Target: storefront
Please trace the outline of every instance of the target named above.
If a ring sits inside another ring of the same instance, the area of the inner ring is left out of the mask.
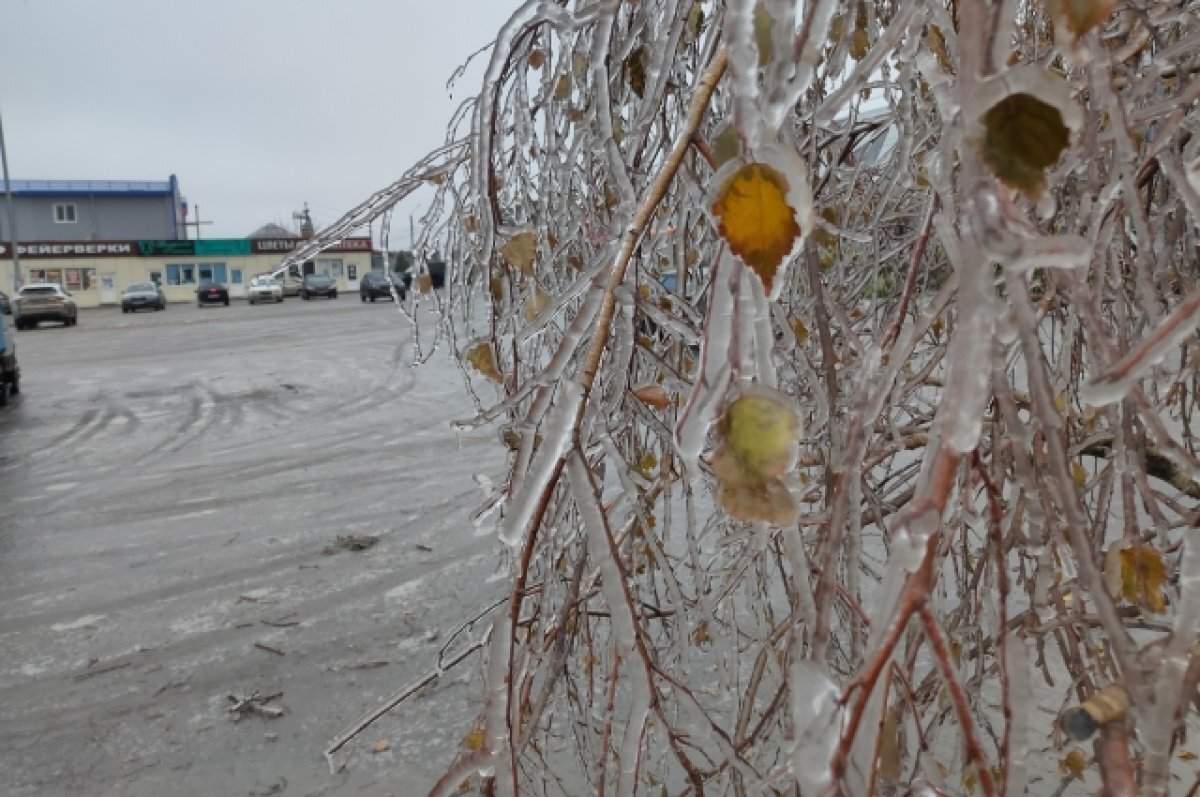
[[[231,297],[244,297],[247,283],[253,276],[275,270],[288,253],[304,242],[300,239],[204,239],[200,240],[164,240],[64,242],[31,242],[20,245],[20,274],[15,274],[10,245],[0,243],[0,286],[5,290],[16,284],[51,282],[60,284],[73,295],[81,308],[120,303],[121,292],[130,284],[149,281],[160,283],[169,302],[194,301],[198,284],[208,280],[228,285]],[[340,291],[358,291],[358,278],[370,268],[372,247],[369,237],[350,238],[328,248],[303,265],[303,273],[324,273],[337,281]]]

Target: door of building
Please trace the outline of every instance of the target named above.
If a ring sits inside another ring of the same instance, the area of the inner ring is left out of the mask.
[[[102,273],[100,276],[100,300],[102,304],[116,304],[118,301],[118,297],[116,285],[116,275],[113,273]]]

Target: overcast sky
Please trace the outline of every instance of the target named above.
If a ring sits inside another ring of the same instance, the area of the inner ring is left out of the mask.
[[[243,237],[265,222],[292,224],[291,215],[307,201],[319,228],[391,181],[444,139],[446,123],[463,98],[478,93],[486,53],[449,92],[445,82],[473,51],[492,40],[519,0],[73,0],[0,0],[0,105],[12,179],[164,179],[175,173],[191,206],[214,224],[204,226],[201,237]],[[407,205],[392,245],[407,245],[407,213]]]

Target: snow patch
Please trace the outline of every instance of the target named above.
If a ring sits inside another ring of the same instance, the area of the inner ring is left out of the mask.
[[[94,625],[100,621],[106,618],[106,615],[86,615],[75,620],[51,625],[49,630],[56,631],[65,631],[76,630]]]

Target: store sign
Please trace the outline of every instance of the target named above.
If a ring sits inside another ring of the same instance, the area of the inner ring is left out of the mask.
[[[138,254],[143,257],[160,256],[190,256],[195,255],[195,241],[191,240],[139,240],[137,244]]]
[[[18,244],[18,253],[21,258],[57,258],[130,257],[138,254],[137,242],[129,241],[107,241],[103,242],[31,242]],[[12,260],[12,249],[10,244],[0,244],[0,259]]]
[[[304,239],[252,239],[252,249],[255,254],[277,254],[291,252],[300,246],[310,242]],[[321,251],[328,252],[372,252],[372,243],[370,237],[361,237],[359,238],[348,238],[336,244],[326,247]]]

